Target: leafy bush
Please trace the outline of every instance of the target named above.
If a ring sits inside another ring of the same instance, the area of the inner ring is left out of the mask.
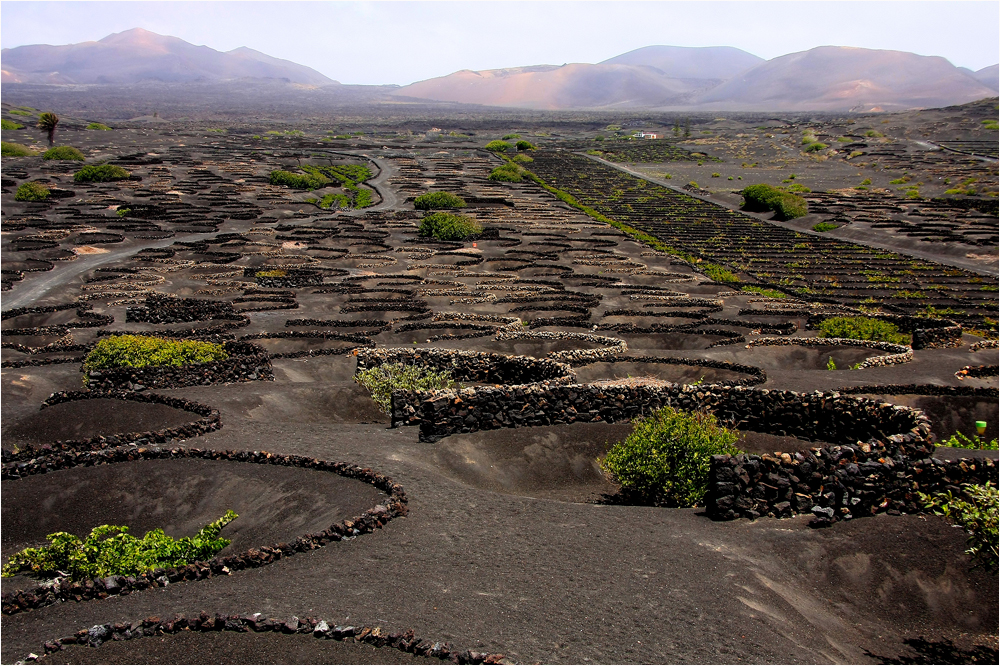
[[[504,182],[523,182],[523,169],[513,162],[508,162],[493,169],[489,176],[489,180]]]
[[[31,149],[24,145],[11,142],[2,141],[0,144],[0,154],[4,157],[16,157],[31,156],[35,154]]]
[[[296,174],[288,171],[280,170],[275,170],[270,173],[269,182],[273,185],[286,186],[294,189],[307,190],[312,190],[324,187],[331,181],[321,174]]]
[[[112,129],[112,128],[104,124],[96,122],[90,122],[86,127],[87,130],[95,130],[108,131]]]
[[[837,370],[837,367],[832,357],[833,356],[830,356],[827,361],[826,368],[829,371],[833,371]]]
[[[940,445],[955,448],[986,450],[998,450],[998,441],[996,438],[988,442],[980,438],[978,435],[973,438],[969,438],[960,432],[955,432],[946,442]]]
[[[50,189],[43,184],[35,182],[26,182],[19,186],[15,194],[15,201],[44,201],[50,196]]]
[[[456,384],[448,371],[437,371],[419,366],[405,366],[400,363],[391,364],[387,363],[357,373],[354,378],[356,382],[371,392],[373,399],[381,410],[388,414],[391,410],[391,394],[395,389],[410,390],[425,390],[454,388]]]
[[[502,153],[510,151],[513,147],[510,143],[500,140],[494,140],[486,144],[485,149],[493,152]]]
[[[721,266],[710,263],[704,263],[701,267],[705,275],[715,282],[724,283],[737,283],[741,280],[734,274]]]
[[[986,130],[1000,130],[1000,121],[987,119],[980,122]]]
[[[811,143],[804,148],[804,152],[817,152],[824,149],[828,148],[828,145],[824,143],[816,141]]]
[[[740,452],[734,445],[739,434],[719,425],[714,415],[708,413],[679,411],[668,406],[660,409],[648,417],[635,420],[633,432],[623,441],[615,444],[599,464],[615,482],[621,484],[623,493],[640,501],[654,504],[685,507],[694,506],[701,502],[707,489],[709,467],[711,455],[726,454],[734,455]]]
[[[74,182],[105,182],[123,180],[128,179],[131,174],[121,167],[113,165],[101,164],[103,165],[87,165],[80,169],[74,176]]]
[[[858,316],[852,317],[841,316],[827,319],[822,322],[819,327],[820,333],[819,337],[830,338],[843,338],[873,341],[880,341],[898,344],[909,344],[910,340],[908,335],[899,332],[898,327],[893,323],[878,319]]]
[[[239,516],[230,509],[223,517],[205,526],[193,537],[172,538],[159,529],[150,530],[141,539],[129,534],[126,526],[102,525],[94,528],[84,540],[65,531],[47,535],[51,545],[35,548],[27,548],[13,555],[2,569],[2,576],[9,577],[23,572],[38,576],[52,577],[61,571],[74,581],[114,575],[136,575],[158,568],[179,567],[198,560],[208,560],[232,542],[219,536],[222,529]]]
[[[534,161],[530,156],[522,154],[517,154],[509,158],[511,162],[522,163],[530,163]]]
[[[813,225],[812,230],[819,232],[824,232],[833,230],[839,227],[838,225],[826,222],[821,222]]]
[[[23,109],[14,109],[9,112],[13,115],[30,117],[36,115],[30,111]]]
[[[997,488],[988,483],[984,485],[962,484],[964,497],[956,497],[949,491],[933,494],[917,493],[925,507],[934,513],[954,520],[956,525],[963,527],[967,533],[968,553],[976,564],[995,571],[998,567],[998,517],[1000,505]]]
[[[757,294],[769,298],[787,298],[787,294],[777,290],[753,286],[743,286],[741,290],[745,292]]]
[[[5,130],[14,130],[23,129],[25,126],[16,122],[6,119],[2,119],[0,122],[0,129]]]
[[[516,140],[521,138],[521,135],[516,133],[512,133],[506,135],[501,138],[506,141],[512,140]]]
[[[445,192],[431,192],[417,197],[414,201],[414,208],[421,210],[430,210],[453,209],[462,208],[466,207],[466,203],[460,196]]]
[[[535,150],[537,147],[528,141],[524,140],[520,140],[516,142],[515,146],[518,151]]]
[[[464,240],[474,235],[482,233],[483,229],[480,224],[470,217],[445,213],[432,213],[424,217],[419,228],[419,235],[423,237],[432,237],[439,240],[452,241],[459,241]]]
[[[807,202],[801,197],[781,189],[765,184],[756,184],[744,188],[740,193],[745,199],[744,209],[753,212],[761,212],[772,211],[776,212],[775,219],[783,221],[798,218],[808,214]]]
[[[174,340],[149,336],[122,335],[102,338],[85,358],[83,365],[84,371],[125,367],[138,368],[167,365],[178,366],[224,360],[230,357],[221,344],[189,340]]]
[[[42,154],[43,159],[48,160],[69,160],[84,161],[85,157],[83,153],[76,148],[69,146],[57,146],[49,149]]]

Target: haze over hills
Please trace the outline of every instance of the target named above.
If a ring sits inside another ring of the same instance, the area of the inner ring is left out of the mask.
[[[603,61],[599,64],[634,65],[652,67],[667,77],[681,79],[694,79],[727,80],[765,61],[764,59],[735,47],[682,47],[658,45],[643,47]]]
[[[895,110],[918,107],[937,107],[968,102],[992,95],[993,91],[943,58],[897,51],[826,46],[774,58],[759,65],[710,91],[698,100],[700,106],[738,110],[756,110],[777,109],[793,111],[802,110]]]
[[[583,108],[638,108],[685,104],[696,91],[710,87],[715,83],[689,79],[684,80],[665,77],[653,68],[626,65],[573,63],[560,66],[547,65],[482,71],[463,70],[447,76],[421,81],[399,89],[394,96],[428,100],[548,110]]]
[[[2,83],[107,84],[132,84],[147,81],[177,82],[216,81],[243,78],[262,78],[285,79],[293,83],[322,86],[338,83],[312,69],[286,60],[275,58],[246,47],[220,52],[206,46],[196,46],[175,37],[160,35],[140,28],[136,28],[108,36],[98,41],[59,46],[33,45],[2,50]]]
[[[274,86],[319,88],[323,91],[295,103],[326,108],[334,100],[365,99],[366,103],[387,102],[455,103],[542,110],[646,109],[725,111],[868,111],[949,106],[995,96],[999,87],[997,64],[975,72],[955,66],[945,59],[897,51],[827,46],[765,60],[737,48],[654,46],[640,48],[596,64],[534,65],[482,71],[465,70],[403,86],[343,86],[315,70],[244,47],[225,52],[136,28],[97,41],[60,46],[34,45],[2,50],[2,83],[7,85],[98,84],[113,86],[190,85],[190,94],[212,97],[211,86],[232,86],[234,81],[256,79],[258,83],[241,91],[246,95],[274,93]]]

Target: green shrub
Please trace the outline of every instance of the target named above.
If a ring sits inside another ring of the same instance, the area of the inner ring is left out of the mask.
[[[4,157],[16,157],[31,156],[35,154],[31,149],[24,145],[11,142],[2,141],[0,144],[0,154]]]
[[[986,130],[1000,130],[1000,121],[987,119],[980,122]]]
[[[435,210],[465,208],[467,204],[461,197],[447,192],[431,192],[417,197],[414,201],[414,208],[421,210]]]
[[[138,369],[149,366],[161,366],[165,365],[180,366],[224,360],[228,358],[228,354],[220,344],[190,340],[174,340],[149,336],[121,335],[102,338],[86,356],[82,366],[85,371],[126,367]]]
[[[452,241],[459,241],[464,240],[474,235],[482,233],[483,229],[481,225],[470,217],[440,212],[426,215],[423,219],[419,228],[419,235],[423,237],[432,237],[439,240]]]
[[[792,183],[794,184],[789,185],[787,189],[789,192],[798,193],[809,193],[813,190],[805,186],[797,183]]]
[[[516,133],[511,133],[502,137],[503,140],[507,141],[512,140],[516,140],[521,138],[521,135]]]
[[[26,182],[19,186],[15,194],[15,201],[44,201],[50,196],[50,189],[43,184],[35,182]]]
[[[712,263],[699,264],[705,275],[715,282],[724,283],[736,283],[740,281],[736,275],[723,267]]]
[[[76,148],[69,146],[57,146],[49,149],[42,154],[43,159],[48,160],[69,160],[84,161],[85,157],[83,153]]]
[[[761,212],[772,211],[776,212],[775,219],[783,221],[805,216],[808,212],[807,202],[801,197],[781,189],[765,184],[755,184],[745,188],[739,193],[745,198],[744,209],[753,212]]]
[[[599,464],[621,486],[623,493],[639,501],[661,505],[689,507],[701,502],[707,489],[710,456],[721,454],[735,455],[741,452],[734,446],[739,434],[719,425],[714,415],[708,413],[678,411],[668,406],[660,409],[648,417],[635,420],[633,431],[624,441],[616,443]]]
[[[787,298],[787,294],[777,290],[753,286],[742,286],[741,291],[759,295],[770,298]]]
[[[528,141],[524,140],[520,140],[516,142],[515,146],[518,151],[535,150],[537,147]]]
[[[968,548],[966,552],[971,556],[975,565],[996,571],[998,567],[998,522],[1000,503],[997,489],[988,482],[984,485],[962,484],[964,497],[955,497],[950,490],[932,495],[923,493],[917,493],[924,506],[935,514],[949,518],[966,530]]]
[[[25,126],[16,122],[6,119],[2,119],[0,122],[0,129],[5,130],[14,130],[23,129]]]
[[[865,137],[874,138],[879,138],[884,136],[883,134],[877,131],[873,130],[867,130],[864,135]]]
[[[108,131],[112,129],[112,128],[104,124],[96,122],[90,122],[86,127],[87,130],[93,130]]]
[[[31,117],[35,115],[33,112],[27,110],[21,109],[14,109],[9,112],[13,115],[23,116],[27,117]]]
[[[829,371],[833,371],[837,370],[837,367],[832,357],[833,356],[830,356],[826,365],[826,369]]]
[[[103,165],[87,165],[80,169],[74,176],[74,182],[105,182],[123,180],[128,179],[131,174],[121,167],[113,165],[101,164]]]
[[[129,534],[126,526],[102,525],[94,528],[84,540],[68,532],[59,532],[47,535],[50,545],[36,548],[27,548],[13,555],[2,569],[2,576],[8,577],[23,573],[49,578],[61,572],[74,581],[114,575],[138,575],[154,569],[184,566],[191,562],[208,560],[232,542],[219,536],[222,529],[239,516],[229,509],[222,518],[204,527],[193,537],[171,538],[160,529],[149,530],[141,539]]]
[[[991,441],[984,440],[977,435],[972,438],[966,436],[960,432],[955,432],[946,442],[940,445],[955,448],[986,450],[998,450],[998,440],[995,438]]]
[[[804,152],[817,152],[824,149],[828,148],[828,145],[824,143],[816,141],[811,143],[804,148]]]
[[[486,144],[485,149],[493,152],[502,153],[509,152],[513,147],[511,144],[501,140],[494,140]]]
[[[373,399],[381,410],[388,414],[391,410],[391,395],[394,390],[421,390],[444,389],[456,387],[456,383],[452,379],[449,371],[437,371],[421,366],[405,366],[400,363],[388,364],[388,363],[358,372],[354,377],[354,381],[370,391]]]
[[[282,170],[275,170],[270,173],[269,180],[270,184],[289,187],[293,189],[306,190],[312,190],[324,187],[331,181],[322,174],[312,174],[304,175]]]
[[[523,154],[517,154],[509,158],[511,162],[520,163],[530,163],[534,161],[530,156]]]
[[[492,170],[489,176],[489,180],[504,182],[523,182],[523,169],[516,164],[509,162],[497,167]]]
[[[821,222],[813,225],[812,230],[819,232],[824,232],[833,230],[839,227],[838,225],[826,222]]]
[[[822,322],[819,327],[820,332],[819,337],[828,338],[846,338],[850,339],[887,342],[897,344],[909,344],[910,340],[908,335],[899,332],[898,327],[890,322],[874,318],[857,316],[853,317],[840,316],[827,319]]]
[[[372,191],[370,190],[359,189],[355,196],[354,207],[357,208],[364,208],[373,205]]]

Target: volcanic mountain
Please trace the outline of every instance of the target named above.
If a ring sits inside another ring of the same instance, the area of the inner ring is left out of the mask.
[[[682,47],[658,45],[640,48],[604,61],[600,64],[611,64],[652,67],[664,76],[679,79],[689,79],[728,80],[745,71],[765,61],[759,57],[734,47]]]
[[[760,64],[701,96],[696,102],[703,108],[734,110],[782,110],[793,111],[818,110],[843,111],[898,110],[917,107],[940,107],[964,103],[995,95],[995,91],[940,57],[922,56],[907,52],[831,46],[824,46],[775,58]]]
[[[294,83],[320,86],[338,83],[313,69],[242,47],[224,53],[205,46],[196,46],[176,37],[164,36],[140,28],[136,28],[108,36],[98,41],[59,46],[31,45],[2,50],[2,83],[23,83],[132,84],[147,81],[178,82],[206,82],[245,78],[279,79]]]
[[[995,95],[996,67],[973,72],[957,68],[945,59],[895,51],[829,46],[787,55],[766,61],[738,49],[727,47],[693,48],[653,46],[632,51],[595,65],[575,63],[559,67],[548,65],[481,71],[466,70],[402,87],[394,95],[430,100],[538,109],[636,108],[790,111],[824,110],[835,111],[937,107],[960,104]]]

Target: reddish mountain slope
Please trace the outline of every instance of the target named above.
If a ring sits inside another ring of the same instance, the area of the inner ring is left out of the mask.
[[[210,81],[243,78],[275,78],[303,84],[328,85],[336,82],[310,68],[285,60],[277,59],[245,47],[222,53],[206,46],[196,46],[178,38],[161,35],[137,28],[110,35],[99,41],[60,46],[36,45],[2,49],[2,83],[117,83],[128,84],[151,80],[169,82]]]
[[[920,107],[938,107],[968,102],[995,95],[993,91],[958,69],[944,58],[923,56],[907,52],[828,46],[778,57],[763,63],[701,96],[697,101],[701,107],[736,110],[869,110],[877,108],[885,110]]]

